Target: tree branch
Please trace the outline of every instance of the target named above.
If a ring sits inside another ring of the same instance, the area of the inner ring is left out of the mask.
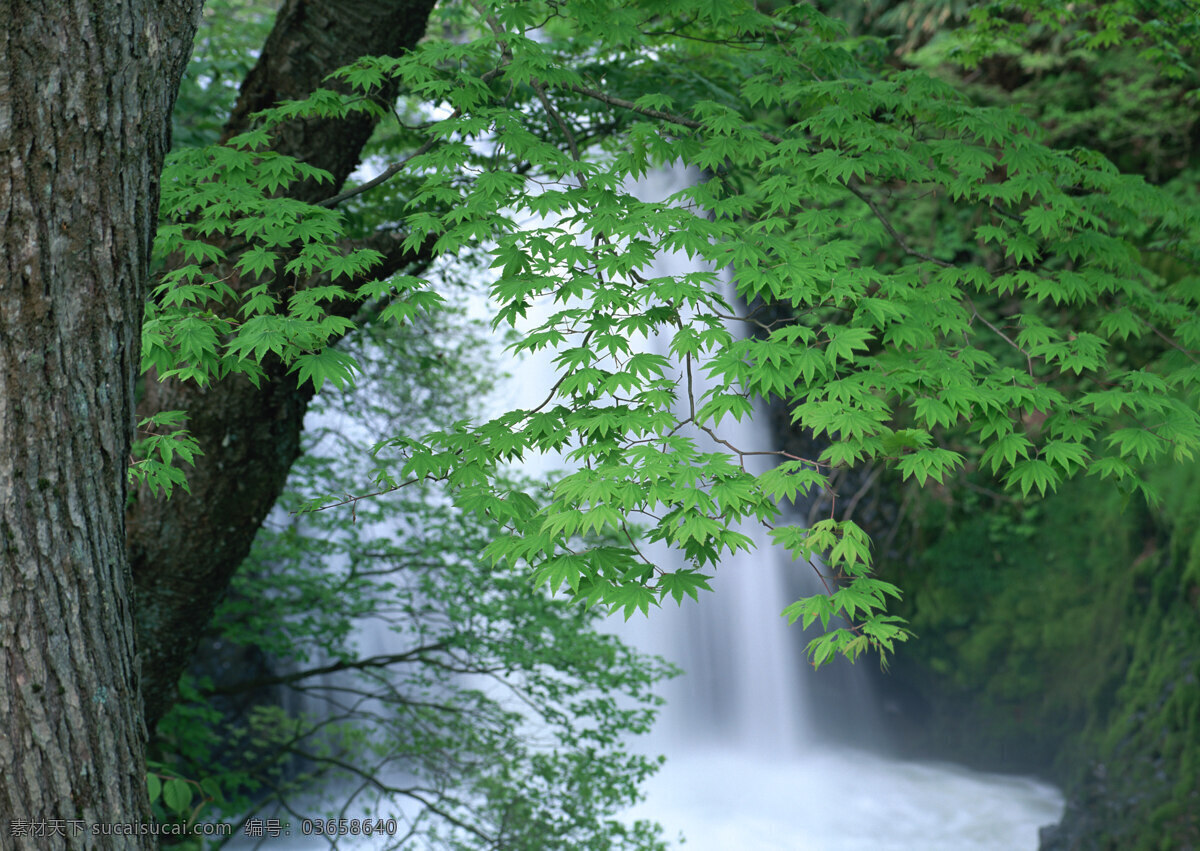
[[[274,677],[263,677],[205,690],[205,695],[230,695],[259,689],[292,684],[310,678],[323,676],[341,671],[386,667],[404,662],[424,661],[420,654],[446,649],[447,645],[439,642],[396,654],[379,655],[359,660],[341,661],[328,665]]]

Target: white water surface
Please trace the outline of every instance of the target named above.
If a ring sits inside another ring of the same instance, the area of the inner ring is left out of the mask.
[[[645,785],[646,799],[624,816],[659,821],[668,838],[684,837],[691,851],[1036,851],[1039,828],[1060,821],[1064,805],[1059,789],[1033,778],[977,772],[956,765],[897,760],[835,742],[828,730],[846,714],[857,719],[874,717],[869,685],[864,680],[844,682],[836,703],[814,704],[807,693],[815,678],[834,675],[832,670],[813,671],[803,658],[799,626],[789,626],[779,613],[789,603],[786,556],[760,541],[763,548],[721,565],[712,593],[678,607],[670,605],[611,627],[637,648],[664,656],[686,672],[663,687],[667,702],[652,733],[634,744],[641,752],[666,755],[666,765]],[[863,743],[879,740],[877,728],[863,729]]]
[[[669,837],[682,832],[690,851],[943,851],[1014,851],[1038,848],[1038,827],[1061,819],[1062,805],[1056,789],[1030,779],[972,772],[955,766],[892,761],[867,752],[811,746],[773,760],[749,756],[744,751],[691,749],[670,757],[662,772],[648,784],[648,800],[629,813],[630,817],[654,819],[663,824]]]

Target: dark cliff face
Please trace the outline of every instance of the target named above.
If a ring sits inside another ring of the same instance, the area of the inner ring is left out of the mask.
[[[882,474],[867,486],[875,493],[858,501],[871,508],[854,517],[883,545],[877,546],[877,571],[906,592],[897,612],[908,618],[917,638],[902,647],[876,683],[891,743],[906,756],[952,759],[982,769],[1029,772],[1052,779],[1063,787],[1069,801],[1062,824],[1043,830],[1043,850],[1200,848],[1200,519],[1200,465],[1163,468],[1150,474],[1164,501],[1155,509],[1091,480],[1073,482],[1045,501],[1021,505],[971,486],[917,489]],[[865,485],[869,470],[848,474],[839,502]]]

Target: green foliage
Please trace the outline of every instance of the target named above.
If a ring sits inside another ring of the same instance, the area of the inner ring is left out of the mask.
[[[168,496],[176,484],[189,491],[185,472],[174,464],[176,457],[188,464],[193,464],[196,456],[202,453],[199,446],[185,428],[176,428],[170,431],[154,431],[158,429],[182,425],[187,419],[184,411],[166,411],[145,418],[139,422],[138,427],[142,437],[133,443],[131,449],[133,460],[128,469],[128,477],[132,488],[145,484],[156,497],[160,489]]]
[[[187,678],[183,699],[159,727],[159,741],[172,771],[217,782],[226,798],[214,805],[224,821],[275,814],[299,830],[299,817],[397,818],[414,843],[436,848],[607,849],[664,847],[652,825],[619,823],[614,816],[635,802],[640,785],[659,761],[629,752],[629,736],[647,732],[659,702],[651,688],[672,670],[596,630],[599,616],[533,588],[524,571],[494,569],[478,555],[496,531],[497,520],[457,508],[436,485],[412,486],[354,504],[353,523],[340,511],[287,515],[330,486],[349,496],[381,488],[377,470],[390,462],[386,449],[371,456],[371,435],[381,431],[442,428],[459,418],[466,402],[484,397],[491,369],[475,324],[443,318],[437,325],[426,319],[405,330],[380,324],[342,344],[363,370],[354,391],[322,392],[279,513],[266,524],[214,620],[211,653],[234,659],[265,653],[272,667],[261,675],[226,669],[219,684]],[[540,485],[509,478],[505,497],[514,503],[529,501]],[[369,646],[370,635],[387,635],[385,648]]]
[[[318,388],[328,379],[339,386],[353,375],[353,362],[326,348],[354,327],[352,320],[326,310],[325,304],[348,298],[379,295],[382,287],[373,283],[353,294],[334,283],[340,278],[363,275],[380,256],[371,249],[343,250],[337,243],[344,236],[339,215],[329,209],[277,196],[278,190],[299,179],[328,180],[328,174],[267,149],[268,132],[263,128],[232,139],[229,144],[173,152],[165,169],[161,217],[155,245],[156,257],[175,260],[154,289],[142,329],[142,369],[155,369],[159,379],[175,378],[203,383],[239,372],[257,384],[263,378],[263,360],[273,356]],[[215,273],[233,239],[239,252],[232,264],[233,274],[251,285],[238,292]],[[286,293],[284,275],[328,279],[331,283]],[[239,304],[233,317],[218,309],[230,301]]]
[[[955,9],[954,26],[940,26],[936,34],[925,32],[928,43],[905,56],[908,61],[936,71],[963,65],[973,81],[967,88],[975,98],[998,103],[1016,103],[1040,124],[1048,142],[1059,148],[1086,147],[1102,152],[1125,172],[1138,172],[1154,183],[1162,183],[1186,168],[1195,153],[1196,98],[1200,81],[1200,21],[1190,4],[1179,2],[1044,3],[975,4],[975,10]],[[906,47],[917,46],[911,38]]]
[[[1063,786],[1069,804],[1063,824],[1041,840],[1044,848],[1176,848],[1196,844],[1195,736],[1187,721],[1192,696],[1185,684],[1195,678],[1195,582],[1187,570],[1196,466],[1187,462],[1148,467],[1138,461],[1138,449],[1152,455],[1153,434],[1138,428],[1121,435],[1135,451],[1125,458],[1092,458],[1093,467],[1111,478],[1066,482],[1044,500],[1018,500],[995,486],[996,457],[1037,458],[1039,416],[1026,418],[1035,435],[1014,433],[984,447],[958,429],[940,438],[965,456],[964,476],[924,491],[898,486],[885,471],[882,497],[899,515],[859,510],[881,548],[880,569],[907,594],[895,609],[921,638],[896,659],[893,697],[911,708],[912,726],[898,731],[918,754],[1048,775]],[[892,61],[920,68],[948,82],[976,103],[1017,109],[1036,124],[1041,141],[1060,150],[1092,148],[1123,172],[1140,174],[1181,209],[1196,210],[1197,11],[1188,3],[949,3],[908,0],[898,4],[864,3],[885,15],[851,23],[898,46]],[[1127,305],[1104,296],[1089,307],[1076,302],[1028,304],[1045,325],[1082,329],[1108,340],[1108,361],[1128,367],[1195,358],[1195,346],[1154,332]],[[926,197],[895,218],[915,233],[935,234],[940,256],[961,265],[977,257],[976,217]],[[1167,287],[1194,287],[1195,231],[1152,245],[1155,230],[1144,226],[1126,230],[1140,263]],[[1130,428],[1127,390],[1084,370],[1077,382],[1115,431]],[[1163,500],[1149,509],[1129,498],[1129,482],[1148,476]],[[974,304],[999,328],[993,314],[1015,309],[1016,289]],[[829,3],[832,14],[856,16],[861,8]],[[1159,47],[1184,61],[1170,70]],[[1003,357],[1004,343],[988,350]]]
[[[1043,493],[1083,471],[1138,489],[1129,461],[1190,456],[1200,436],[1194,405],[1195,362],[1177,351],[1132,369],[1110,348],[1134,330],[1130,322],[1079,328],[1047,307],[1079,312],[1110,303],[1134,317],[1140,334],[1172,327],[1182,349],[1194,349],[1193,297],[1138,264],[1142,222],[1153,222],[1173,242],[1195,227],[1191,212],[1083,151],[1059,152],[1037,143],[1033,126],[1012,112],[971,106],[952,89],[918,73],[863,67],[830,23],[801,8],[766,18],[742,6],[695,9],[694,35],[756,45],[736,60],[711,57],[691,44],[646,36],[635,5],[597,40],[593,3],[555,6],[564,41],[528,38],[520,14],[499,7],[476,45],[441,45],[378,65],[416,95],[441,100],[453,114],[430,131],[435,138],[488,137],[497,161],[471,184],[458,176],[470,146],[456,142],[437,146],[419,159],[432,173],[412,202],[453,191],[460,200],[443,216],[414,215],[412,226],[448,252],[486,236],[496,241],[498,322],[515,322],[536,298],[552,301],[554,313],[516,345],[519,352],[552,345],[559,351],[560,381],[543,409],[511,413],[473,429],[400,443],[409,457],[399,476],[458,478],[460,500],[483,501],[491,464],[527,451],[565,448],[582,469],[561,481],[534,519],[514,514],[511,533],[488,548],[497,561],[530,564],[540,579],[591,602],[644,610],[671,591],[631,548],[570,551],[560,541],[591,528],[619,531],[630,514],[649,518],[648,538],[675,544],[700,571],[743,542],[730,536],[742,518],[774,519],[772,496],[739,463],[742,452],[705,452],[676,433],[684,422],[719,433],[720,422],[744,396],[785,399],[796,423],[829,441],[821,458],[791,459],[823,475],[832,465],[884,461],[916,480],[940,482],[966,464],[965,455],[937,445],[938,436],[957,428],[983,442],[996,475],[1023,494]],[[848,616],[855,625],[811,646],[821,660],[831,647],[850,656],[904,635],[881,610],[892,589],[874,586],[847,542],[862,539],[853,523],[833,521],[822,530],[775,531],[800,561],[822,553],[846,588],[788,609],[789,618]],[[894,229],[887,210],[928,193],[974,213],[977,261],[957,267]],[[642,274],[660,248],[680,250],[715,265],[731,262],[740,298],[787,305],[792,317],[737,341],[720,320],[734,311],[706,272],[668,280]],[[611,155],[575,158],[571,127],[554,117],[581,97],[625,110]],[[624,189],[630,179],[676,157],[715,174],[672,200],[639,201]],[[702,98],[661,82],[660,69],[684,65],[698,74],[724,75]],[[665,333],[685,375],[646,357],[631,341]],[[461,75],[448,85],[445,60],[487,69],[491,57],[495,89]],[[901,247],[902,260],[887,270],[857,261],[870,247]],[[706,398],[692,398],[689,377],[702,368],[719,384]],[[553,188],[535,192],[518,167],[526,155]],[[1019,308],[994,318],[975,302],[1016,298]],[[587,77],[572,62],[583,43],[593,60]],[[548,222],[516,226],[500,208]],[[533,141],[558,137],[558,153],[536,147]],[[1109,387],[1121,394],[1121,409],[1107,410]],[[1051,412],[1036,432],[1023,421]],[[653,47],[656,62],[632,61]],[[997,339],[1012,351],[994,354]]]
[[[209,806],[225,804],[225,799],[219,783],[211,777],[198,781],[182,777],[162,763],[148,761],[147,788],[152,809],[156,822],[174,832],[167,834],[177,837],[171,847],[196,851],[202,851],[204,846],[201,839],[189,835]]]
[[[1190,459],[1200,443],[1196,207],[1181,196],[1122,173],[1091,150],[1048,146],[1037,124],[1009,107],[979,105],[927,71],[888,66],[875,40],[847,37],[842,26],[806,5],[762,11],[745,2],[478,2],[446,7],[464,37],[431,37],[403,57],[367,57],[335,75],[355,91],[347,96],[324,90],[266,113],[263,126],[223,147],[179,154],[166,182],[159,254],[185,258],[159,284],[146,326],[145,361],[163,373],[202,382],[236,371],[258,379],[266,358],[277,358],[315,385],[350,380],[354,364],[325,348],[353,325],[325,307],[343,298],[394,297],[401,320],[435,305],[434,283],[418,277],[342,290],[337,281],[366,273],[374,255],[341,248],[347,222],[327,209],[277,197],[289,181],[322,177],[266,148],[270,126],[283,120],[381,110],[371,95],[392,79],[425,124],[400,123],[391,143],[400,151],[384,173],[403,187],[405,247],[446,257],[483,250],[494,272],[495,325],[520,328],[515,353],[553,349],[558,376],[539,407],[379,443],[381,485],[439,483],[459,510],[498,525],[485,551],[499,571],[519,570],[579,601],[634,613],[700,590],[723,556],[751,545],[737,524],[779,522],[778,500],[815,493],[846,465],[884,464],[919,484],[941,484],[979,464],[1021,497],[1048,494],[1073,475],[1093,475],[1128,493],[1155,496],[1136,471],[1144,462]],[[870,576],[867,538],[851,520],[834,518],[811,529],[778,526],[772,534],[800,563],[823,557],[827,595],[788,607],[789,619],[849,622],[810,644],[813,661],[891,648],[908,633],[884,607],[899,590]],[[783,403],[795,425],[825,441],[815,458],[730,442],[724,423],[750,413],[756,401]],[[1157,29],[1121,3],[1090,9],[1099,29],[1078,29],[1070,38],[1085,51],[1107,51],[1117,33],[1134,27],[1154,46],[1135,58],[1158,69],[1176,62]],[[1029,26],[1062,31],[1073,7],[1023,3],[1030,24],[980,10],[968,61],[1025,38]],[[512,487],[505,465],[537,452],[560,452],[576,467],[544,494]],[[671,162],[698,168],[705,178],[669,198],[639,199],[629,190],[636,178]],[[638,539],[665,542],[683,552],[687,566],[669,571],[641,557]],[[238,248],[237,273],[256,284],[240,294],[205,270]],[[701,270],[668,278],[650,268],[661,250],[695,257]],[[749,454],[774,454],[782,465],[759,476],[745,469]],[[320,286],[287,295],[287,274],[318,277]],[[730,268],[737,298],[728,297],[714,269]],[[1161,253],[1182,259],[1183,273],[1146,259]],[[651,338],[667,340],[671,359],[652,353]],[[711,445],[684,435],[685,426],[713,438]]]

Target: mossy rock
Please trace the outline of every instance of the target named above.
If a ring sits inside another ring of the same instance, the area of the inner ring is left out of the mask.
[[[1186,465],[1150,473],[1164,501],[1154,510],[1093,480],[1073,482],[1035,507],[965,496],[956,502],[917,496],[908,557],[881,560],[881,572],[906,590],[903,613],[919,637],[900,650],[880,685],[908,754],[951,759],[980,767],[1036,773],[1062,783],[1070,800],[1065,820],[1043,837],[1044,849],[1189,849],[1200,844],[1200,465]]]

